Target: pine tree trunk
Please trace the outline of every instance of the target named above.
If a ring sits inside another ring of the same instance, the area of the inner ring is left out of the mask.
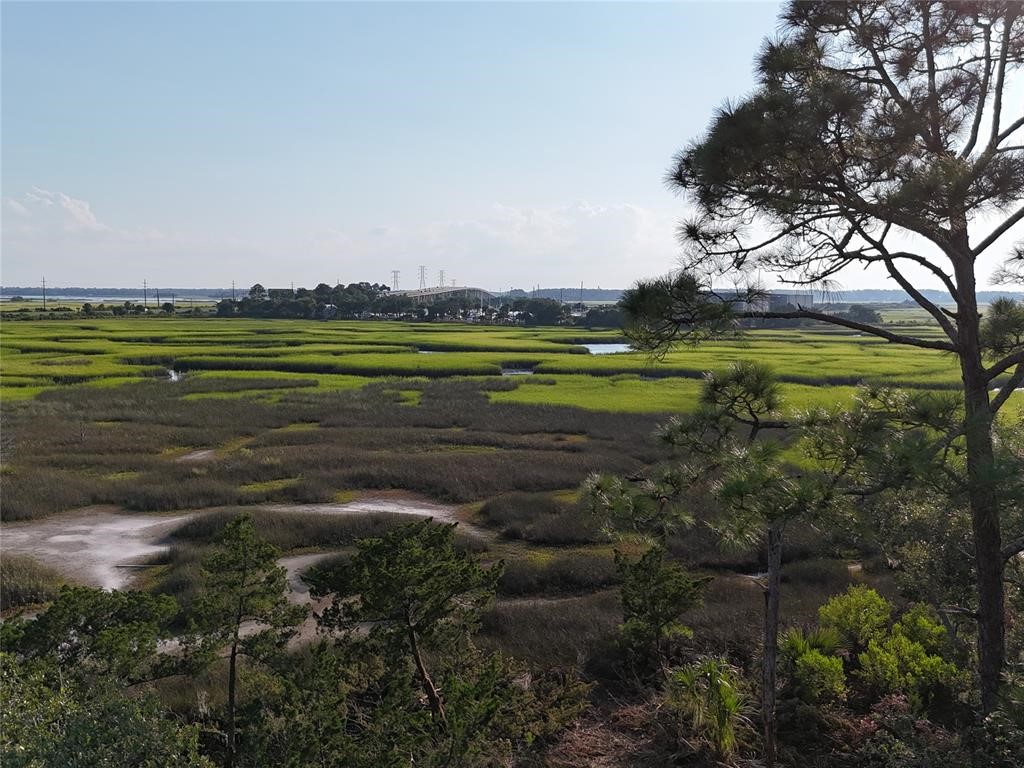
[[[982,706],[986,712],[994,706],[1005,658],[1003,563],[998,501],[993,477],[994,463],[992,436],[992,419],[986,382],[980,374],[980,362],[976,367],[964,360],[964,373],[968,494],[975,548],[974,552],[978,606],[978,648]]]
[[[422,657],[416,636],[415,629],[410,625],[407,630],[410,646],[420,681],[435,720],[446,726],[447,721],[442,700],[430,676]]]
[[[992,435],[993,417],[983,364],[980,337],[980,317],[977,308],[973,267],[956,269],[958,286],[961,294],[958,312],[959,355],[964,393],[967,466],[967,489],[974,541],[974,559],[977,596],[979,677],[983,710],[988,711],[995,705],[1005,659],[1003,562],[999,507],[994,475],[995,465]]]
[[[997,496],[992,484],[993,453],[990,424],[967,428],[969,500],[975,544],[975,564],[978,599],[978,644],[982,707],[987,712],[995,706],[1005,659],[1003,560]],[[969,405],[966,419],[978,418]],[[982,410],[981,419],[986,415]]]
[[[767,531],[768,561],[767,587],[765,591],[765,604],[762,677],[762,713],[766,766],[772,768],[775,764],[777,748],[776,741],[776,679],[781,578],[781,565],[783,534],[781,526],[771,524]]]

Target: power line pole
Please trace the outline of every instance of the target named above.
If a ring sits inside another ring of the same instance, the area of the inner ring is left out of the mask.
[[[144,297],[144,307],[148,307],[148,290],[147,281],[145,280],[143,281]]]
[[[441,269],[438,274],[439,274],[439,281],[438,283],[439,287],[444,287],[445,283],[445,270]]]
[[[427,269],[425,265],[421,265],[418,267],[419,275],[419,289],[426,289],[426,269]]]
[[[232,280],[232,301],[235,301],[235,282],[236,281]]]
[[[46,282],[45,275],[42,279],[42,293],[43,309],[45,312],[46,306]]]
[[[392,284],[393,290],[398,290],[399,286],[399,281],[400,271],[396,269],[391,271],[392,277]]]

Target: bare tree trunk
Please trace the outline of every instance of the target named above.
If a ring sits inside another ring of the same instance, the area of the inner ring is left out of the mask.
[[[770,768],[775,764],[777,750],[775,709],[776,705],[776,679],[781,581],[781,567],[783,532],[780,525],[770,525],[767,530],[768,560],[767,587],[765,591],[764,646],[762,668],[762,714],[766,764]]]
[[[990,711],[995,705],[1005,659],[1003,561],[998,498],[995,483],[995,464],[992,435],[993,419],[986,376],[983,368],[980,337],[980,318],[977,308],[973,267],[956,269],[958,285],[961,295],[958,310],[959,355],[964,391],[965,419],[965,437],[967,453],[967,488],[974,540],[974,553],[978,607],[978,654],[982,709]]]
[[[431,678],[423,660],[416,636],[415,629],[409,624],[408,629],[408,638],[419,678],[435,720],[447,727],[447,721],[442,700]]]

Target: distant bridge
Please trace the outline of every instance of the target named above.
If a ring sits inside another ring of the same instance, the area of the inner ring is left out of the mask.
[[[483,289],[463,286],[459,287],[455,286],[447,287],[437,286],[439,287],[408,290],[398,290],[390,291],[388,295],[392,296],[409,298],[418,304],[432,304],[437,302],[455,298],[463,298],[478,302],[488,303],[497,299],[495,295]]]

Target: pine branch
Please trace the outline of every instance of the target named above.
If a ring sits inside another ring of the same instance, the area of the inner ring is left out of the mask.
[[[879,327],[820,312],[802,309],[793,311],[770,311],[760,312],[752,311],[736,313],[736,317],[751,319],[809,319],[840,326],[859,331],[882,338],[892,343],[956,353],[956,347],[951,343],[925,339],[893,333]]]

